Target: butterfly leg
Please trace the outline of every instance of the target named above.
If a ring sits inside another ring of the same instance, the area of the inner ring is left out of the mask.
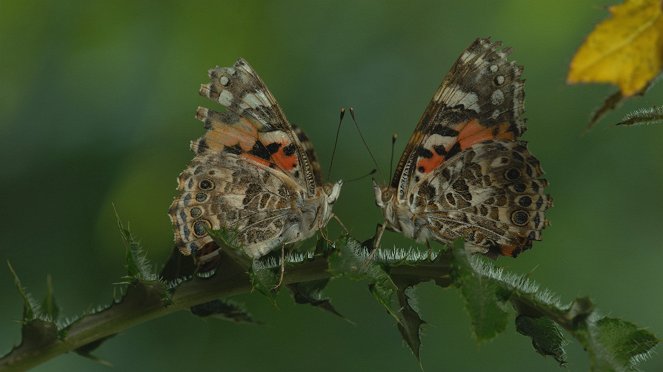
[[[334,214],[332,214],[332,218],[334,218],[339,224],[343,229],[346,234],[349,234],[349,230],[347,228],[338,217]]]
[[[326,230],[324,227],[319,229],[320,236],[329,244],[333,243],[328,237]]]
[[[375,251],[380,247],[382,237],[386,229],[386,223],[382,223],[384,224],[378,224],[376,228],[376,232],[374,237],[373,239],[373,243],[372,250]]]

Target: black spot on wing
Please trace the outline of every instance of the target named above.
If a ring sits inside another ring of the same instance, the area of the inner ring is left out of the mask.
[[[294,154],[296,151],[296,147],[293,143],[290,144],[283,148],[283,151],[286,156],[290,156]]]
[[[224,147],[224,150],[225,152],[237,155],[241,154],[243,151],[239,145],[240,144],[236,144],[232,146],[228,146]]]
[[[431,158],[433,155],[433,153],[429,150],[420,145],[419,147],[418,145],[416,152],[418,156],[426,158]]]
[[[447,152],[446,156],[445,154],[445,159],[447,160],[451,158],[461,151],[460,143],[458,142],[456,142]]]
[[[209,147],[207,143],[205,138],[200,138],[196,145],[196,152],[197,154],[201,154],[205,152]]]
[[[433,134],[437,134],[443,136],[451,137],[455,137],[459,135],[459,132],[455,130],[444,125],[438,124],[433,127],[433,128],[431,132]]]
[[[268,154],[275,154],[279,150],[282,145],[281,143],[275,142],[273,143],[271,143],[265,146],[266,150],[270,153]]]
[[[253,147],[252,148],[249,152],[251,154],[265,160],[269,160],[271,158],[271,154],[267,148],[261,143],[259,142],[255,142]]]

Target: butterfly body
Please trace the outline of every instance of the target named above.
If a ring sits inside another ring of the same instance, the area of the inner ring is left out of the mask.
[[[374,184],[376,203],[382,209],[387,229],[399,232],[420,242],[433,240],[448,243],[462,237],[471,250],[483,253],[513,256],[530,247],[533,240],[540,240],[542,230],[548,223],[543,213],[552,203],[551,198],[543,193],[547,184],[538,161],[528,150],[526,142],[517,140],[525,130],[525,121],[523,117],[524,83],[520,78],[522,67],[507,59],[507,52],[499,49],[499,44],[479,38],[461,55],[445,78],[419,122],[399,162],[391,183],[383,187]]]
[[[223,113],[199,107],[195,116],[204,123],[207,130],[205,135],[190,145],[196,156],[178,178],[178,190],[181,194],[172,203],[169,214],[175,231],[175,241],[181,253],[194,256],[199,265],[214,261],[219,248],[209,234],[209,230],[230,229],[234,234],[234,243],[252,258],[259,258],[273,250],[309,238],[326,225],[333,215],[332,206],[340,194],[342,182],[322,185],[320,171],[312,146],[303,132],[288,122],[275,99],[258,76],[246,62],[240,59],[233,67],[212,69],[209,74],[211,82],[201,86],[200,94],[224,105],[228,109]]]

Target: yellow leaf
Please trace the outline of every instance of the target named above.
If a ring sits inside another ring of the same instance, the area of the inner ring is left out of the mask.
[[[571,63],[567,79],[568,83],[590,82],[605,83],[611,83],[619,86],[622,96],[627,97],[640,92],[658,75],[663,67],[663,2],[659,0],[627,0],[622,4],[609,7],[611,17],[598,24],[577,52]]]

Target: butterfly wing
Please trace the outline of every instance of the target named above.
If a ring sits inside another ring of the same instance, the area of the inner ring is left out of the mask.
[[[311,196],[315,195],[316,183],[316,176],[307,152],[272,94],[257,74],[246,61],[240,59],[231,67],[217,67],[209,71],[210,83],[201,85],[200,94],[226,107],[228,111],[222,114],[208,109],[199,109],[197,117],[205,122],[210,130],[197,146],[209,146],[218,148],[233,147],[234,151],[268,166],[279,169],[295,180]]]
[[[524,116],[524,81],[520,78],[523,68],[507,58],[508,50],[500,50],[500,44],[484,39],[478,39],[464,51],[445,78],[422,116],[399,162],[391,187],[397,188],[397,202],[406,204],[417,218],[419,227],[413,234],[425,239],[429,237],[447,243],[461,237],[478,251],[513,256],[530,247],[533,240],[540,240],[541,230],[548,224],[543,213],[553,202],[544,192],[547,182],[543,179],[539,161],[528,152],[525,142],[516,140],[526,130]]]
[[[506,58],[508,51],[499,49],[500,44],[484,39],[478,39],[468,47],[454,64],[433,97],[416,127],[397,166],[391,186],[397,188],[399,201],[407,199],[406,190],[414,185],[424,175],[429,173],[460,152],[479,142],[494,139],[512,140],[520,136],[525,130],[525,120],[523,119],[524,83],[521,78],[522,68]]]

